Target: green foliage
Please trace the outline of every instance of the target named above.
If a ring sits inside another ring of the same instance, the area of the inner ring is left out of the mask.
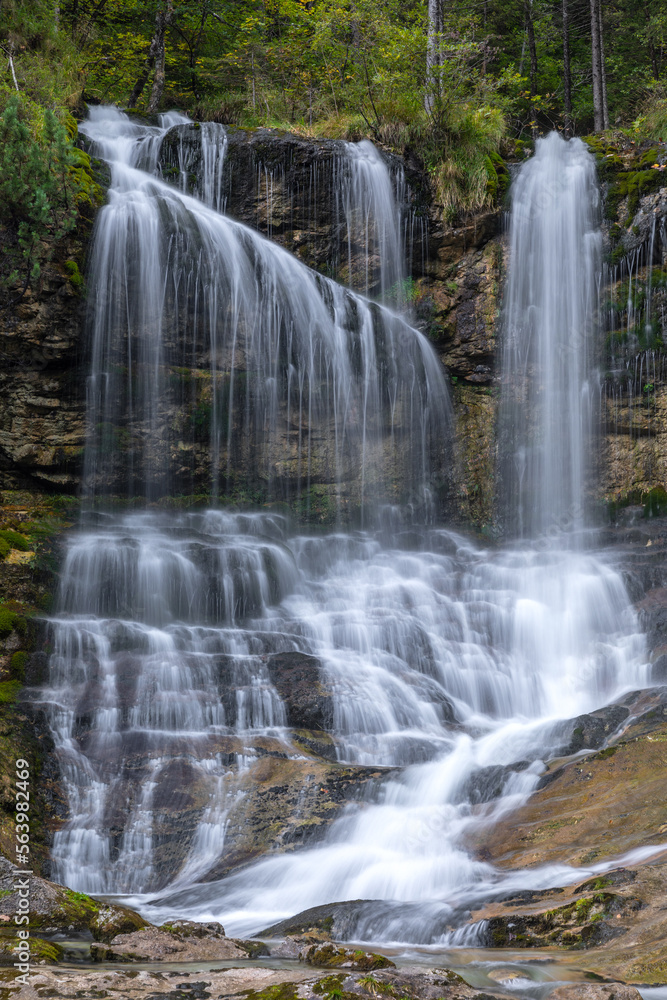
[[[49,260],[58,241],[75,227],[81,205],[89,203],[94,189],[88,156],[74,147],[65,126],[59,122],[51,110],[45,108],[33,121],[28,120],[26,107],[19,97],[11,97],[0,119],[0,221],[7,235],[5,251],[10,264],[9,273],[5,275],[5,285],[11,287],[22,284],[24,292],[29,283],[38,280],[43,265]]]
[[[73,260],[69,260],[65,262],[65,270],[68,276],[70,283],[77,292],[81,292],[84,287],[84,279],[80,272],[77,262]]]
[[[563,125],[562,5],[551,0],[532,0],[529,6],[536,42],[534,66],[529,59],[524,0],[489,0],[483,4],[444,4],[444,29],[436,40],[441,59],[436,70],[426,73],[428,0],[181,0],[169,7],[172,16],[165,38],[166,84],[161,104],[181,108],[197,118],[253,126],[273,126],[317,137],[359,139],[366,136],[400,150],[407,148],[426,164],[447,220],[501,203],[510,179],[499,153],[521,158],[529,153],[531,137]],[[148,58],[158,15],[167,11],[166,0],[103,0],[61,0],[58,20],[51,0],[4,0],[0,40],[15,69],[16,85],[9,70],[0,83],[0,111],[10,112],[0,160],[3,189],[2,210],[14,238],[8,242],[14,281],[35,280],[43,261],[43,248],[73,227],[78,203],[99,199],[87,157],[72,145],[77,129],[70,112],[83,110],[81,95],[125,105],[139,79],[146,78],[136,109],[140,112],[149,104],[153,66]],[[667,1],[606,0],[602,7],[611,124],[630,126],[639,137],[662,138],[667,132],[667,92],[664,81],[667,64]],[[591,42],[586,3],[570,3],[570,42],[575,131],[584,132],[592,127]],[[602,179],[622,166],[616,154],[596,149]],[[64,265],[73,288],[81,292],[84,286],[75,260]],[[630,194],[630,208],[650,183],[645,177]],[[646,160],[637,172],[648,173],[654,165]],[[28,197],[22,201],[19,190],[25,180]]]
[[[10,680],[8,681],[0,682],[0,704],[10,704],[15,702],[21,689],[21,682],[17,680]]]
[[[24,651],[17,651],[12,656],[10,662],[10,671],[14,679],[23,682],[25,679],[25,670],[28,654]]]
[[[0,639],[6,638],[12,631],[18,631],[21,635],[25,633],[27,626],[26,619],[6,605],[0,605]]]
[[[0,529],[0,540],[4,541],[13,549],[21,551],[30,551],[30,544],[25,536],[11,529]]]

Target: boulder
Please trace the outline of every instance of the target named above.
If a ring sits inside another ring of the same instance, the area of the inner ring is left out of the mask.
[[[549,994],[550,1000],[640,1000],[641,995],[635,987],[619,983],[571,983],[558,987]]]
[[[248,958],[249,953],[242,943],[226,938],[223,926],[216,922],[201,923],[185,920],[177,920],[159,927],[147,926],[131,933],[117,935],[107,944],[92,944],[91,955],[96,961],[151,962],[167,962],[209,961]]]
[[[95,941],[109,941],[118,935],[135,932],[147,926],[147,922],[137,913],[128,907],[97,900],[85,893],[77,892],[37,876],[28,876],[30,895],[30,930],[45,935],[87,936]],[[0,897],[0,916],[12,920],[17,911],[19,896],[14,887],[17,878],[21,878],[20,873],[16,874],[11,863],[0,857],[0,890],[6,893]]]
[[[316,966],[330,968],[343,968],[367,972],[387,968],[396,968],[395,964],[387,958],[381,954],[339,947],[331,943],[312,945],[300,958],[307,963]]]
[[[597,751],[628,717],[630,713],[629,709],[621,705],[611,705],[591,713],[582,715],[566,723],[566,737],[570,740],[559,752],[564,755],[570,755],[585,749]]]

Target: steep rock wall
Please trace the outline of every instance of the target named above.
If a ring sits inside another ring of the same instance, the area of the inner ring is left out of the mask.
[[[466,523],[486,523],[491,516],[489,479],[492,468],[490,439],[495,321],[502,258],[495,239],[501,217],[494,211],[456,228],[443,225],[425,176],[411,159],[392,158],[390,168],[404,178],[404,227],[411,268],[406,290],[418,323],[428,336],[453,379],[457,424],[453,437],[461,444],[445,477],[443,514]],[[46,489],[77,494],[80,490],[85,429],[85,395],[89,362],[85,328],[85,291],[65,264],[70,257],[80,260],[82,270],[90,233],[83,232],[57,255],[36,289],[29,289],[18,304],[0,317],[0,348],[6,361],[0,374],[0,472],[4,488]],[[224,182],[225,207],[229,214],[275,240],[316,270],[358,287],[369,281],[363,237],[355,232],[349,238],[339,198],[342,144],[334,141],[315,141],[268,130],[229,129]],[[190,450],[170,457],[176,471],[182,474],[178,493],[203,495],[209,453],[205,435],[195,436]],[[173,416],[187,428],[198,427],[207,415],[207,381],[196,367],[173,371],[172,378],[182,380],[187,407]],[[169,133],[160,160],[165,178],[174,181],[184,144],[197,148],[197,126],[182,126]],[[335,509],[323,484],[306,500],[318,520],[328,521]],[[248,500],[258,499],[239,467],[229,499]],[[370,282],[372,288],[379,262],[370,260]],[[477,437],[474,455],[469,455],[471,434]],[[190,168],[196,169],[196,157],[189,155]],[[130,441],[132,429],[119,429]]]

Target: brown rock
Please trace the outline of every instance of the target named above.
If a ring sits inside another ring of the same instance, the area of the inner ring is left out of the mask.
[[[114,937],[108,945],[97,944],[91,945],[91,956],[98,961],[208,961],[247,958],[249,953],[224,935],[224,928],[217,922],[202,924],[182,920],[159,927],[149,926],[129,934],[121,934]]]
[[[549,994],[550,1000],[640,1000],[641,995],[635,987],[617,983],[594,984],[579,983],[560,986]]]

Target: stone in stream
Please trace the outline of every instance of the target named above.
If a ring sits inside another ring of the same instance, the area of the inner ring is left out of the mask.
[[[91,955],[95,961],[149,962],[175,962],[210,961],[249,958],[249,950],[242,943],[226,937],[223,926],[216,922],[201,923],[185,920],[177,920],[159,927],[149,926],[131,933],[118,935],[108,944],[92,944]],[[252,942],[253,957],[263,952],[258,942]],[[263,953],[268,953],[265,947]]]

